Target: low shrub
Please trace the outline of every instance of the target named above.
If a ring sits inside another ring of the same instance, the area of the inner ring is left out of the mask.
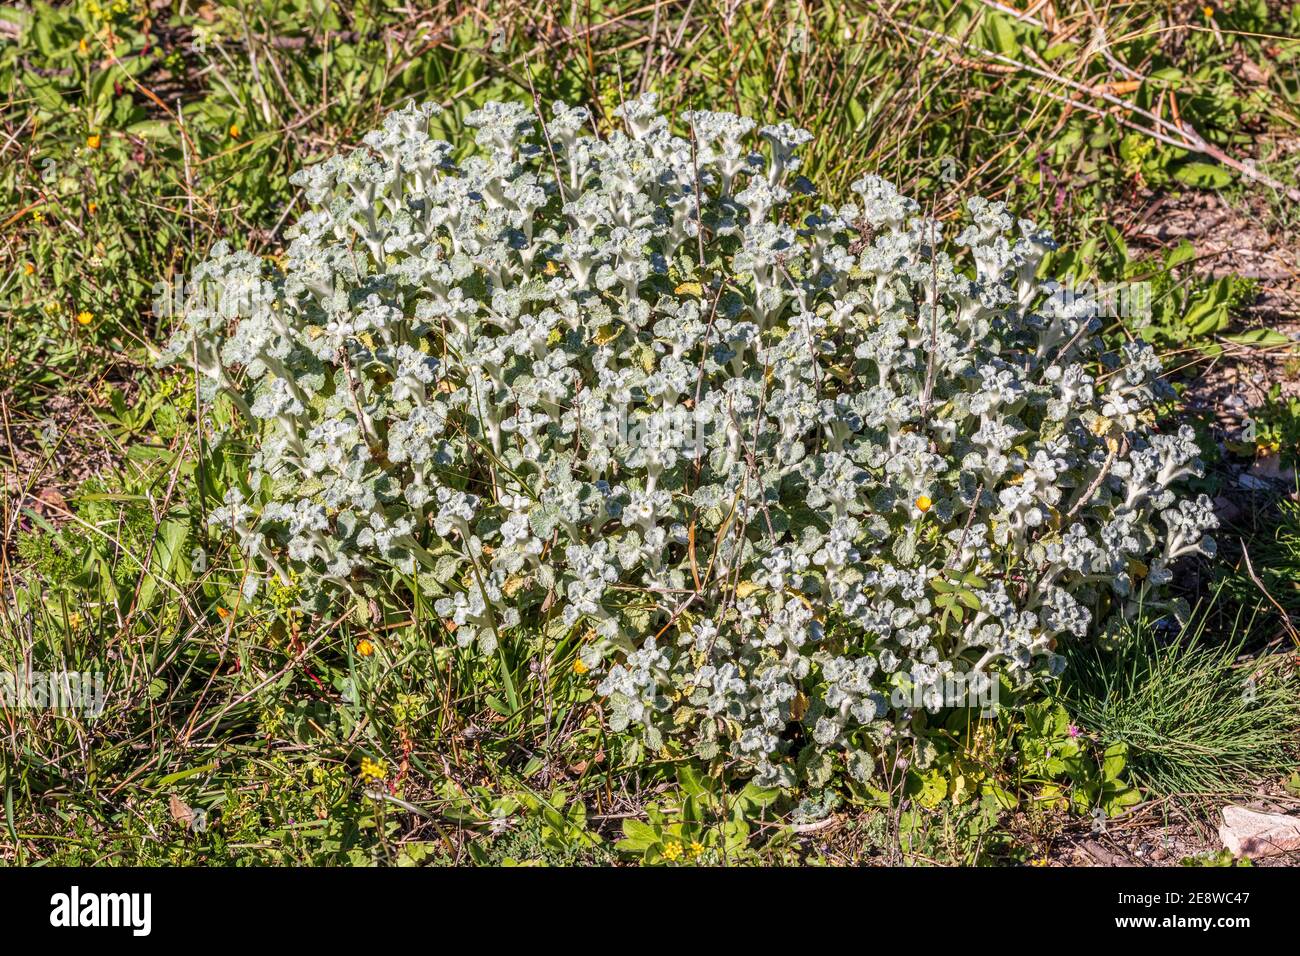
[[[355,148],[296,174],[309,209],[297,219],[286,254],[275,264],[221,245],[193,277],[189,306],[168,358],[192,358],[205,381],[204,398],[230,400],[257,428],[247,481],[211,513],[258,570],[292,582],[318,611],[339,595],[433,597],[438,617],[464,650],[487,655],[521,631],[584,641],[575,668],[609,697],[608,723],[650,746],[739,761],[767,784],[825,776],[840,763],[865,780],[880,748],[907,731],[911,713],[951,705],[951,689],[987,694],[1000,673],[1019,683],[1061,669],[1058,643],[1166,602],[1173,561],[1213,549],[1210,501],[1179,496],[1177,481],[1200,470],[1192,430],[1158,431],[1154,406],[1167,394],[1153,349],[1135,342],[1110,355],[1097,337],[1097,305],[1035,278],[1051,239],[995,202],[969,200],[969,224],[956,235],[878,176],[858,179],[852,203],[820,204],[798,169],[807,131],[704,110],[682,113],[676,134],[646,95],[618,111],[624,127],[591,137],[587,110],[556,104],[544,125],[521,103],[492,103],[468,115],[466,141],[442,142],[428,133],[434,106],[404,108]]]

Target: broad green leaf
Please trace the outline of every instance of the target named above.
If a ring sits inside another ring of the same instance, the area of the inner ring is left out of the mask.
[[[1217,189],[1228,185],[1232,180],[1232,175],[1225,167],[1202,162],[1190,162],[1181,165],[1173,171],[1175,176],[1180,182],[1199,188]]]

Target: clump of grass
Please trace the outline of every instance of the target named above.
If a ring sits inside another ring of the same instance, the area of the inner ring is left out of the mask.
[[[1281,501],[1278,506],[1277,520],[1270,534],[1260,534],[1247,542],[1249,565],[1243,557],[1241,564],[1227,579],[1227,587],[1231,595],[1241,601],[1264,599],[1279,616],[1285,614],[1291,626],[1300,625],[1300,503],[1293,501]]]
[[[1231,795],[1250,791],[1266,780],[1294,768],[1300,756],[1300,686],[1292,654],[1242,654],[1251,643],[1253,621],[1237,623],[1225,640],[1216,643],[1206,638],[1207,612],[1201,613],[1170,639],[1149,623],[1135,625],[1115,649],[1085,648],[1071,653],[1063,690],[1072,714],[1085,731],[1099,736],[1104,744],[1128,744],[1132,780],[1152,795],[1170,797]]]

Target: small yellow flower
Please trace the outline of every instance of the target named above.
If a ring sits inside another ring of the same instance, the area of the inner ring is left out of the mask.
[[[360,775],[363,782],[377,782],[381,781],[385,778],[387,773],[385,764],[380,761],[376,761],[368,757],[363,757],[360,766]]]
[[[574,662],[573,669],[574,673],[578,675],[582,675],[588,672],[589,668],[580,658]]]
[[[89,149],[94,150],[99,150],[102,140],[100,134],[92,134],[87,137],[86,144]]]
[[[374,645],[367,639],[360,639],[356,646],[356,653],[362,657],[369,657],[373,655],[374,651]]]
[[[229,128],[229,136],[233,139],[238,139],[240,136],[240,127],[233,123]]]
[[[1203,15],[1207,18],[1213,18],[1215,11],[1212,5],[1205,5],[1202,9]]]
[[[78,47],[79,52],[82,56],[89,54],[89,45],[85,37],[83,37],[79,40]]]
[[[681,844],[672,843],[666,846],[663,851],[664,858],[670,862],[675,861],[683,855],[684,850]]]
[[[88,311],[82,311],[77,314],[76,319],[77,323],[83,326],[86,326],[92,323],[94,318],[92,313]]]
[[[87,209],[89,215],[94,216],[98,209],[97,203],[92,201],[88,203]]]
[[[690,846],[690,853],[693,858],[697,858],[703,855],[705,851],[704,845],[698,841],[693,841]]]
[[[915,506],[920,512],[924,513],[931,509],[933,503],[931,498],[923,493],[915,499]]]
[[[30,277],[36,272],[35,267],[32,263],[28,262],[23,264],[24,274]]]

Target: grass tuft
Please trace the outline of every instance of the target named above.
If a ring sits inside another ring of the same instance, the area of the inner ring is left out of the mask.
[[[1070,709],[1085,732],[1100,737],[1103,744],[1123,743],[1129,747],[1131,779],[1151,795],[1177,798],[1239,795],[1253,790],[1257,785],[1294,768],[1300,756],[1300,687],[1293,654],[1248,653],[1255,621],[1238,622],[1231,635],[1217,644],[1206,637],[1207,612],[1202,612],[1170,639],[1149,623],[1135,626],[1114,651],[1090,647],[1072,652],[1063,688]]]

